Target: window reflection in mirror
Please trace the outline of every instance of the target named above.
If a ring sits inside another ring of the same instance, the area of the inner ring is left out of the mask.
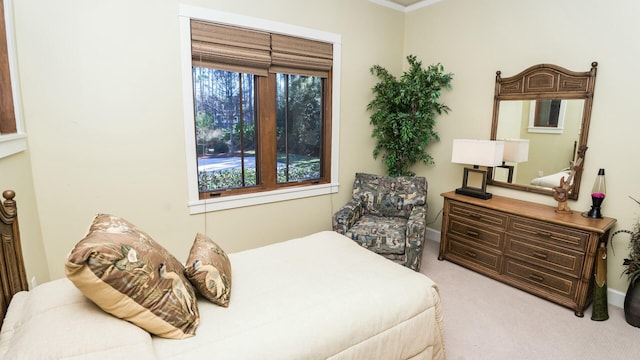
[[[532,101],[536,105],[531,107],[530,126],[530,131],[534,131],[538,128],[549,129],[561,129],[564,121],[564,112],[566,109],[564,105],[567,102],[560,99],[549,99],[547,100],[542,100]]]

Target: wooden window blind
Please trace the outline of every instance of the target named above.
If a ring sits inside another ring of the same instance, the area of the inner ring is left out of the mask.
[[[333,63],[333,45],[329,43],[243,28],[195,20],[191,20],[192,55],[193,65],[237,72],[251,73],[256,75],[265,76],[269,73],[282,73],[323,77],[328,79]]]
[[[191,21],[192,53],[193,65],[237,72],[251,73],[256,75],[267,76],[270,63],[270,33],[229,26],[193,20]]]
[[[316,76],[327,78],[332,67],[333,61],[333,45],[328,43],[276,34],[271,34],[271,65],[269,72]]]

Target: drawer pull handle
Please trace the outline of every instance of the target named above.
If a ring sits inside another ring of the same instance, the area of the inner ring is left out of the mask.
[[[469,257],[476,258],[477,256],[477,254],[471,251],[467,251],[469,250],[465,251],[465,254],[469,256]]]
[[[469,230],[467,230],[467,235],[476,237],[479,236],[479,233],[475,231]]]
[[[480,219],[483,217],[479,214],[475,213],[469,213],[468,216],[475,219]]]
[[[538,282],[543,282],[544,280],[544,278],[540,276],[534,274],[530,274],[529,277],[531,279]]]
[[[547,255],[546,253],[537,252],[533,252],[533,256],[540,259],[546,260],[548,256]]]
[[[551,233],[543,231],[536,231],[536,234],[541,236],[550,237],[551,237]]]

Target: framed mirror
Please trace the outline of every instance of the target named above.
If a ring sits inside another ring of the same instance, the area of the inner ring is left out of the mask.
[[[587,147],[587,143],[597,68],[597,62],[592,62],[590,71],[576,72],[551,64],[541,64],[530,67],[514,76],[502,78],[500,70],[496,72],[495,92],[491,136],[492,140],[520,139],[528,143],[528,156],[522,157],[514,161],[505,161],[502,166],[489,168],[488,181],[490,185],[549,195],[553,196],[553,187],[559,186],[561,177],[568,178],[570,170],[577,158],[579,149]],[[569,193],[568,199],[578,200],[582,172],[580,167],[576,172],[573,179],[573,188]]]

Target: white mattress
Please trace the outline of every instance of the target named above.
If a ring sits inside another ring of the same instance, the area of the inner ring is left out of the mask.
[[[112,358],[119,355],[129,359],[135,352],[135,358],[182,359],[206,358],[225,359],[444,359],[442,318],[437,286],[426,276],[396,264],[357,245],[349,239],[334,232],[326,231],[301,238],[229,255],[232,266],[233,285],[230,306],[224,309],[200,298],[199,305],[201,320],[195,337],[182,340],[175,340],[153,337],[128,323],[109,316],[89,302],[65,279],[39,286],[40,295],[36,298],[24,295],[17,296],[11,305],[0,335],[0,358],[7,359],[27,349],[30,355],[53,358],[60,356],[79,358]],[[69,301],[83,305],[65,313],[76,313],[70,321],[37,321],[43,316],[56,318],[54,307],[48,304],[46,291],[56,291],[56,286],[66,292]],[[109,327],[109,333],[103,332],[100,317],[106,317],[111,326],[122,322],[122,349],[113,348],[113,340],[104,340],[121,331]],[[37,306],[26,306],[32,310],[25,312],[25,303],[44,303]],[[137,343],[141,345],[133,351],[131,347]],[[42,341],[53,336],[56,341]]]

